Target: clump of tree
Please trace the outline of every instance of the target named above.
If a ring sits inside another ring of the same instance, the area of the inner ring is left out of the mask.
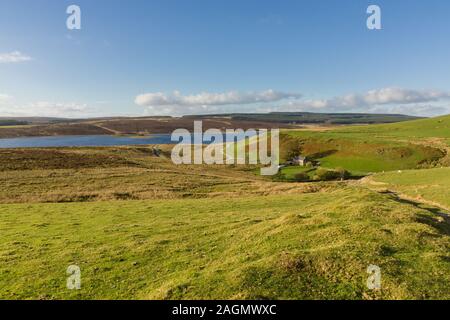
[[[298,182],[306,182],[310,181],[310,177],[307,173],[303,172],[299,172],[294,175],[294,180]]]
[[[314,180],[324,181],[341,180],[345,180],[349,178],[350,178],[351,174],[347,170],[343,168],[329,169],[322,168],[318,168],[314,177]]]
[[[351,173],[345,169],[343,168],[336,168],[335,171],[339,173],[339,177],[341,180],[345,180],[350,178],[351,177]]]

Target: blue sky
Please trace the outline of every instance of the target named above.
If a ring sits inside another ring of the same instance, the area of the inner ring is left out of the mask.
[[[450,2],[446,0],[417,1],[413,0],[380,1],[350,0],[304,1],[220,0],[163,0],[159,1],[79,0],[65,1],[43,0],[0,0],[0,116],[35,115],[77,117],[112,115],[177,115],[199,113],[288,111],[337,112],[380,112],[431,115],[450,113]],[[370,30],[366,28],[367,8],[371,4],[379,5],[382,15],[382,30]],[[81,30],[67,30],[66,25],[66,8],[73,3],[81,8]]]

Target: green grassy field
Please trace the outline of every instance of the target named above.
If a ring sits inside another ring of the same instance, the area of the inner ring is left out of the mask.
[[[405,195],[419,201],[425,201],[436,204],[449,210],[450,210],[450,168],[435,168],[437,169],[415,170],[410,170],[398,172],[392,172],[375,175],[368,180],[368,183],[381,188],[385,188]]]
[[[428,211],[393,201],[386,196],[354,186],[331,192],[299,195],[268,196],[239,199],[193,199],[157,201],[128,201],[58,204],[13,204],[0,206],[0,225],[2,231],[0,249],[0,298],[55,299],[65,298],[178,299],[216,298],[221,299],[259,299],[263,298],[284,299],[367,299],[378,298],[401,299],[428,298],[449,299],[448,283],[450,279],[449,228],[439,227],[439,218]],[[379,265],[382,271],[382,291],[369,291],[365,285],[368,275],[365,270],[371,264]],[[82,274],[82,288],[78,292],[66,289],[66,268],[73,264],[80,266]]]
[[[337,132],[359,135],[364,135],[368,134],[377,136],[378,137],[398,137],[410,139],[413,138],[433,138],[437,137],[450,139],[450,115],[427,119],[423,119],[403,122],[390,124],[385,124],[366,126],[362,126],[348,127],[344,129],[338,129]]]
[[[392,124],[361,126],[351,126],[323,131],[285,131],[290,136],[300,140],[302,153],[319,161],[321,166],[328,168],[342,167],[357,175],[363,175],[368,173],[397,170],[413,169],[438,164],[446,155],[446,148],[449,144],[450,132],[450,116],[436,118],[410,121]]]
[[[295,180],[295,175],[298,173],[306,173],[312,180],[315,170],[315,169],[308,167],[293,166],[289,166],[281,169],[281,173],[283,174],[285,179],[290,180]]]

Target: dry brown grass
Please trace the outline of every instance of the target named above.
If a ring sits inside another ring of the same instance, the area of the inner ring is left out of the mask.
[[[111,134],[111,132],[109,131],[94,125],[86,123],[66,123],[62,124],[53,124],[37,125],[17,127],[0,127],[0,138],[24,137],[43,136],[68,135],[94,135]]]
[[[153,156],[149,147],[64,148],[32,149],[13,149],[0,151],[0,203],[49,202],[70,202],[116,200],[195,198],[218,197],[238,197],[254,195],[291,194],[296,193],[317,192],[325,188],[334,188],[330,185],[310,184],[300,184],[273,182],[256,174],[258,168],[249,166],[240,166],[174,165],[167,154],[171,146],[163,146],[163,157]]]

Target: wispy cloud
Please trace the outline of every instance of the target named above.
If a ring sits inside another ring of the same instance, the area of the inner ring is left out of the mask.
[[[11,96],[6,94],[1,94],[0,92],[0,103],[3,103],[11,100],[12,98]]]
[[[214,112],[218,110],[217,106],[247,105],[261,103],[278,102],[287,99],[299,99],[302,95],[295,93],[289,93],[271,90],[256,92],[241,92],[233,91],[222,93],[213,93],[205,92],[194,95],[183,95],[178,91],[168,94],[159,92],[151,93],[147,93],[139,95],[135,98],[135,103],[140,106],[146,107],[148,112],[163,112],[167,114],[180,114]]]
[[[221,113],[241,112],[300,111],[323,112],[349,112],[402,113],[414,115],[436,115],[450,112],[450,92],[435,90],[420,90],[390,87],[367,91],[363,93],[354,93],[323,99],[303,99],[301,94],[269,90],[258,92],[243,92],[210,93],[206,92],[194,95],[183,95],[176,91],[171,94],[167,94],[158,92],[139,95],[135,98],[135,103],[145,108],[145,113],[151,115],[175,115]]]
[[[24,62],[32,60],[33,59],[29,56],[24,54],[19,51],[12,51],[14,52],[4,53],[0,53],[0,63],[17,63]]]
[[[401,114],[405,114],[419,116],[435,116],[442,115],[450,113],[450,105],[448,104],[439,105],[431,104],[410,104],[406,105],[402,105],[382,106],[375,106],[368,109],[367,111],[373,113],[378,113]]]
[[[68,102],[61,102],[39,101],[37,102],[33,102],[21,105],[12,105],[4,106],[0,105],[0,116],[14,116],[18,117],[23,116],[34,116],[57,117],[79,118],[92,116],[95,115],[94,110],[84,103]]]
[[[309,108],[333,108],[337,109],[356,108],[379,105],[396,104],[407,104],[429,102],[439,101],[440,100],[449,98],[450,94],[447,92],[432,90],[414,90],[398,88],[382,88],[384,89],[372,90],[362,94],[350,94],[329,99],[308,100],[298,103],[297,106]]]
[[[369,92],[360,94],[356,93],[339,96],[328,99],[315,99],[292,102],[279,106],[279,109],[283,111],[327,111],[344,112],[348,111],[357,112],[370,112],[403,113],[419,115],[428,115],[441,114],[450,111],[448,105],[435,105],[439,103],[447,102],[450,98],[450,93],[445,91],[431,90],[417,90],[391,87],[367,91]]]

